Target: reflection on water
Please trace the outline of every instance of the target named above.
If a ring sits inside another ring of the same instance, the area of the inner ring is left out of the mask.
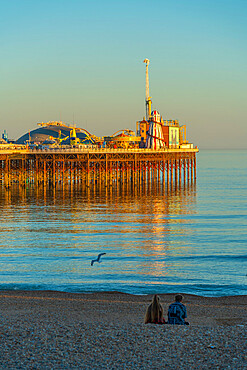
[[[139,284],[144,290],[146,284],[156,284],[155,280],[168,275],[171,264],[166,258],[171,254],[175,255],[186,246],[184,242],[188,236],[187,226],[190,222],[190,215],[195,214],[196,184],[170,189],[163,189],[155,185],[140,188],[126,187],[104,187],[96,186],[92,189],[78,184],[66,187],[62,185],[55,188],[30,186],[26,188],[15,185],[8,189],[0,188],[1,225],[0,230],[0,244],[1,262],[0,267],[2,288],[31,288],[56,289],[76,291],[99,290],[120,290],[137,292]],[[102,263],[91,268],[90,262],[98,253],[103,251],[107,253]]]

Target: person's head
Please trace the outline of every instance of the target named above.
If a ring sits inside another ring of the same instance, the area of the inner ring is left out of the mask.
[[[152,304],[158,304],[159,302],[159,297],[156,293],[153,297],[152,302]]]
[[[181,294],[177,294],[176,296],[175,294],[175,302],[181,302],[183,300],[183,296]]]

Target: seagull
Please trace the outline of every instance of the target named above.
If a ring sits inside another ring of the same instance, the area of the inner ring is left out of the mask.
[[[105,253],[100,253],[97,258],[97,259],[92,260],[91,262],[91,266],[93,266],[94,262],[99,262],[100,263],[101,262],[100,259],[101,256],[107,254]]]

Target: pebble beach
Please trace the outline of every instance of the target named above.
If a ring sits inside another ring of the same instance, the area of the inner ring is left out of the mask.
[[[151,369],[247,369],[247,296],[217,297],[212,298],[189,295],[184,295],[184,303],[187,307],[189,326],[181,326],[144,324],[145,311],[152,298],[152,295],[132,295],[114,292],[84,294],[68,293],[49,291],[0,291],[0,333],[1,337],[0,368],[15,369]],[[166,313],[169,304],[173,301],[174,294],[160,295],[160,300]]]

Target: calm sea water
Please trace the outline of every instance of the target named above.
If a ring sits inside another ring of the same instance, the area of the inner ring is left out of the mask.
[[[34,188],[32,184],[25,190],[16,186],[8,190],[0,186],[0,289],[18,289],[55,290],[72,292],[119,291],[136,294],[180,292],[209,296],[215,296],[247,294],[247,151],[201,151],[197,158],[198,175],[196,184],[169,191],[150,186],[143,189],[111,188],[107,190],[103,188],[89,189],[77,186],[52,189]],[[91,267],[90,262],[101,252],[105,252],[101,263],[96,263]]]

